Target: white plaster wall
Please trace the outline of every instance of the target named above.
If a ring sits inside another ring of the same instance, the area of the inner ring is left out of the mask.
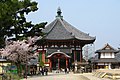
[[[105,58],[110,58],[113,57],[109,54],[111,53],[105,53]]]
[[[115,58],[115,53],[112,53],[112,58]]]
[[[100,59],[101,58],[105,58],[104,53],[101,53]]]
[[[115,57],[114,53],[110,54],[112,53],[101,53],[100,59],[101,58],[115,58]]]

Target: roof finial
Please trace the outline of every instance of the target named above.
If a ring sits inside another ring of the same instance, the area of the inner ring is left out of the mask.
[[[61,16],[61,12],[62,14],[60,7],[58,7],[57,12],[58,16]]]
[[[57,14],[56,18],[61,18],[62,20],[63,16],[61,16],[61,12],[62,13],[60,8],[59,6],[57,10]]]

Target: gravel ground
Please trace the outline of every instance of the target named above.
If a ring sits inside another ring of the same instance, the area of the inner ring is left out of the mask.
[[[39,76],[28,77],[28,79],[22,79],[25,80],[108,80],[110,79],[105,79],[99,78],[92,76],[92,73],[76,74],[70,73],[69,74],[61,73],[49,73],[48,76],[41,76],[37,75]]]

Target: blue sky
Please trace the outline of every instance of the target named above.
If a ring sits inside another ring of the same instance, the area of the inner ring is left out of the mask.
[[[104,45],[104,44],[108,43],[112,46],[117,49],[119,46],[120,48],[120,0],[34,0],[38,2],[38,6],[39,10],[33,13],[30,13],[28,17],[27,15],[27,20],[29,21],[33,21],[33,23],[48,22],[48,24],[54,20],[56,15],[57,7],[58,9],[59,5],[62,11],[63,18],[72,25],[78,29],[86,33],[88,33],[92,36],[96,36],[95,46],[95,50],[103,47]]]

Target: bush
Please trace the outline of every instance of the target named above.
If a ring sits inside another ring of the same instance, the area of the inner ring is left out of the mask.
[[[0,80],[20,80],[21,78],[16,74],[8,73],[3,74],[0,78]]]

